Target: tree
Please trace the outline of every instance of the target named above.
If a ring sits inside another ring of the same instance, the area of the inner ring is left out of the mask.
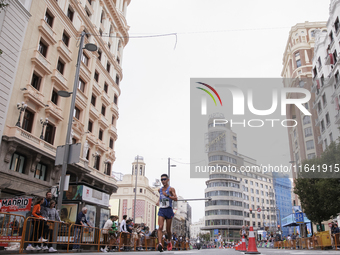
[[[210,240],[210,233],[204,233],[200,232],[199,234],[199,238],[204,241],[209,242]]]
[[[321,225],[322,222],[336,216],[340,211],[340,167],[340,145],[333,142],[321,156],[320,158],[316,158],[304,161],[300,170],[298,167],[298,177],[295,181],[294,193],[298,195],[304,212],[309,219],[314,223]]]

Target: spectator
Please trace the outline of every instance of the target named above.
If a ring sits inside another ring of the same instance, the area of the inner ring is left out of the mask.
[[[112,227],[114,219],[114,216],[110,216],[110,218],[105,222],[102,230],[103,236],[103,242],[105,245],[104,250],[102,247],[101,250],[102,252],[106,252],[108,251],[108,247],[107,245],[108,243],[109,231]]]
[[[157,229],[154,229],[150,235],[150,237],[157,237]]]
[[[32,238],[34,242],[45,242],[49,240],[42,238],[45,237],[48,231],[48,227],[45,223],[45,219],[41,214],[41,205],[44,201],[44,199],[42,198],[38,198],[35,203],[32,212],[32,216],[39,219],[37,219],[33,221],[34,223],[33,227],[34,231],[33,234],[33,238]],[[30,243],[25,250],[48,250],[47,246],[39,247],[37,244],[34,248]],[[39,241],[38,238],[39,234],[40,236]]]
[[[126,221],[127,215],[123,215],[123,219],[121,223],[120,224],[120,232],[127,233],[128,232],[126,224]]]
[[[41,205],[41,210],[42,216],[45,212],[46,210],[47,212],[47,208],[50,208],[50,202],[52,198],[52,194],[49,190],[47,193],[46,191],[46,197],[44,199],[42,204]]]
[[[75,224],[77,225],[79,225],[74,227],[74,242],[73,249],[71,250],[76,250],[80,249],[80,247],[79,243],[81,243],[82,239],[82,228],[88,226],[86,218],[87,208],[85,207],[83,207],[81,212],[77,215],[77,218]],[[80,225],[82,226],[79,226]]]
[[[55,208],[56,202],[53,200],[52,200],[49,202],[50,206],[45,209],[42,214],[43,214],[44,217],[51,221],[61,221],[58,213],[56,209]],[[53,232],[55,224],[54,222],[48,222],[47,224],[49,227],[49,242],[52,242],[53,240]],[[55,250],[52,246],[49,248],[49,252],[57,252],[57,250]]]
[[[145,237],[150,237],[151,234],[149,230],[149,227],[145,227],[145,229],[144,233]]]
[[[118,235],[118,231],[116,223],[117,219],[118,221],[118,216],[113,216],[113,220],[112,220],[113,222],[110,230],[109,231],[110,245],[111,251],[113,251],[112,249],[112,245],[115,244],[116,244],[116,242]]]

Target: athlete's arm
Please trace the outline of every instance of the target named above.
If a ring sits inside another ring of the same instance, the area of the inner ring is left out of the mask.
[[[159,206],[159,198],[156,204],[156,206]],[[160,187],[158,190],[158,194],[160,191]]]
[[[177,201],[177,196],[174,188],[171,187],[169,191],[170,195],[169,198],[175,201]]]

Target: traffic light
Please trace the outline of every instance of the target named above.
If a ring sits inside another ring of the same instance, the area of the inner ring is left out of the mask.
[[[252,208],[249,209],[250,213],[251,215],[252,213]]]

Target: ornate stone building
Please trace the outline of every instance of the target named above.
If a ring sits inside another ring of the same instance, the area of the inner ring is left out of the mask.
[[[111,167],[115,160],[115,142],[117,138],[116,122],[119,116],[118,106],[121,90],[123,50],[129,40],[127,21],[125,17],[130,0],[46,0],[44,1],[33,1],[29,9],[31,16],[24,39],[24,47],[19,58],[18,71],[14,82],[12,95],[9,102],[7,116],[5,120],[0,152],[0,181],[1,197],[24,195],[44,195],[46,191],[59,182],[61,166],[54,166],[57,146],[64,145],[71,99],[59,97],[58,91],[72,91],[74,81],[79,42],[79,36],[82,31],[86,32],[85,43],[94,43],[100,49],[94,53],[84,49],[81,59],[81,67],[72,127],[72,143],[81,143],[82,148],[80,162],[68,166],[67,173],[70,177],[70,184],[84,184],[94,190],[110,195],[117,190],[116,179],[111,176]],[[17,104],[21,107],[21,101],[25,107],[22,112],[17,109]]]

